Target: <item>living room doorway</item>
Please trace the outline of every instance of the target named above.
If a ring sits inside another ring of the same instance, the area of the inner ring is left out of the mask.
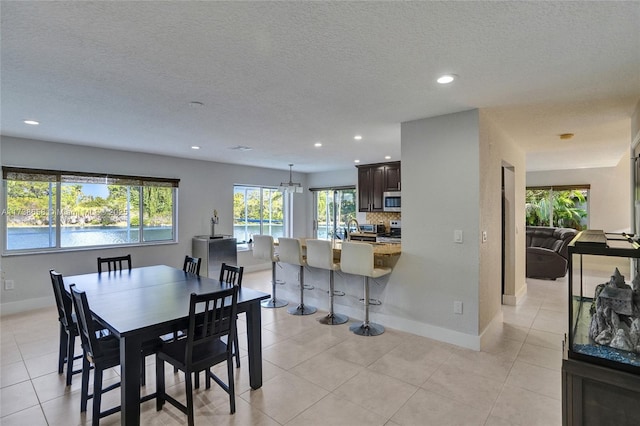
[[[502,304],[505,300],[505,295],[509,294],[513,295],[515,290],[515,241],[516,237],[515,204],[515,168],[511,165],[503,161],[502,166],[502,203],[501,214],[502,218],[501,222],[502,244],[502,265],[501,269],[502,273],[501,284]]]

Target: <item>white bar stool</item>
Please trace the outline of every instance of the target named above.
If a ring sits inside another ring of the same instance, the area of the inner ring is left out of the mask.
[[[274,244],[273,237],[269,235],[253,235],[253,257],[260,259],[272,261],[272,298],[261,301],[261,306],[267,308],[280,308],[288,305],[287,301],[276,299],[276,263],[280,260],[274,251]]]
[[[306,259],[308,266],[329,270],[330,284],[329,295],[330,293],[330,309],[329,314],[319,320],[320,324],[335,325],[342,324],[348,321],[348,316],[334,313],[334,271],[341,269],[339,263],[334,263],[333,256],[333,251],[331,241],[314,239],[306,239],[307,255]]]
[[[288,309],[288,313],[295,315],[309,315],[314,313],[318,310],[312,306],[304,304],[304,267],[307,264],[304,258],[300,241],[298,239],[290,238],[278,238],[279,250],[279,258],[281,262],[287,263],[300,266],[300,302],[297,307]]]
[[[391,273],[391,268],[382,267],[378,268],[374,267],[373,245],[367,243],[343,242],[341,254],[341,270],[346,273],[364,276],[364,296],[365,318],[363,323],[350,325],[350,330],[357,335],[368,336],[374,336],[382,334],[385,331],[383,326],[369,321],[369,306],[370,302],[369,293],[369,278],[377,278]]]

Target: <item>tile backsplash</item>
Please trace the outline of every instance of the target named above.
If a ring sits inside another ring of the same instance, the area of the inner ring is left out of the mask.
[[[392,220],[401,220],[401,212],[370,212],[366,214],[366,223],[373,224],[378,224],[383,223],[388,233],[389,227],[389,222]]]

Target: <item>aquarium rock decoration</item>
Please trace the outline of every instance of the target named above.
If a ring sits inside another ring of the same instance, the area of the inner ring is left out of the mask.
[[[590,310],[592,316],[588,335],[598,344],[630,352],[640,353],[640,275],[635,277],[631,286],[626,284],[617,267],[609,282],[596,286],[593,303]]]

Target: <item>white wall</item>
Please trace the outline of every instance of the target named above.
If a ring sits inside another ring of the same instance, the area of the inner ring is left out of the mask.
[[[600,229],[610,232],[629,232],[631,223],[630,213],[631,209],[630,189],[630,168],[629,155],[625,153],[616,167],[527,172],[526,177],[526,186],[567,185],[590,184],[589,199],[589,229]]]
[[[478,110],[401,123],[403,206],[403,252],[393,273],[389,289],[402,288],[386,299],[402,316],[427,324],[456,331],[471,336],[476,336],[478,331],[479,209],[479,124]],[[463,301],[463,315],[453,315],[453,301]],[[464,243],[456,245],[453,241],[454,230],[463,230]],[[437,334],[437,329],[424,327],[423,334]]]
[[[505,229],[508,239],[513,244],[507,244],[507,259],[511,262],[506,270],[510,275],[506,281],[504,295],[505,302],[510,300],[517,304],[517,297],[525,293],[525,261],[526,260],[524,222],[525,192],[525,153],[493,123],[488,115],[480,111],[480,205],[479,209],[480,231],[487,231],[487,242],[482,242],[480,235],[476,241],[480,243],[479,290],[479,333],[484,332],[491,323],[501,322],[502,282],[502,167],[506,164],[513,168],[512,193],[508,196],[512,202],[511,219],[506,222]]]
[[[220,221],[215,232],[226,234],[232,234],[233,198],[233,184],[277,185],[288,177],[288,171],[276,170],[113,150],[6,137],[2,136],[2,164],[24,167],[179,178],[180,179],[178,220],[179,243],[155,246],[119,248],[29,255],[6,256],[1,260],[5,278],[15,280],[15,290],[0,290],[2,313],[53,304],[53,300],[48,270],[54,268],[65,275],[93,272],[96,268],[96,257],[129,253],[133,255],[134,266],[157,264],[167,264],[181,267],[184,255],[191,253],[191,236],[210,234],[210,217],[214,208],[218,210]],[[309,226],[307,207],[308,190],[304,195],[294,196],[294,214],[293,231],[295,235],[305,235]],[[294,180],[300,182],[307,188],[306,175],[294,173]]]

